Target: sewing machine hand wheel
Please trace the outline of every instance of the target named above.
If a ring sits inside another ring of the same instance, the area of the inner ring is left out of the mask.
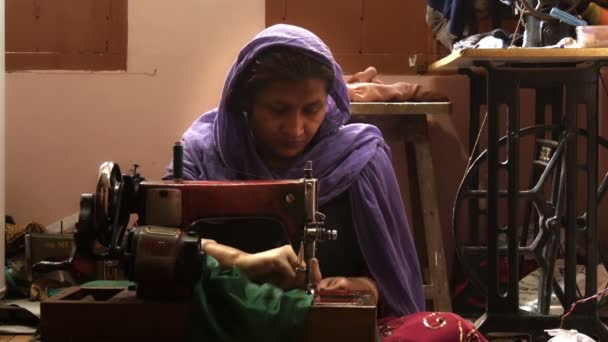
[[[94,202],[94,213],[95,221],[94,225],[98,241],[106,247],[116,246],[117,241],[120,237],[121,225],[119,221],[122,195],[123,191],[123,184],[122,175],[118,164],[108,161],[100,166],[95,195]]]
[[[75,247],[69,259],[61,262],[52,262],[42,261],[33,265],[34,271],[41,273],[60,270],[70,270],[73,266],[74,258],[79,255],[89,258],[104,257],[112,253],[117,246],[123,232],[122,230],[127,223],[120,221],[120,206],[123,189],[123,181],[119,166],[112,162],[105,162],[100,166],[95,194],[85,194],[81,195],[79,219],[77,223],[74,237]],[[95,239],[110,251],[102,255],[95,255],[94,250]]]

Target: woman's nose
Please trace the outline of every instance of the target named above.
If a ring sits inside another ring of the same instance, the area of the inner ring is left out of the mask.
[[[299,111],[295,111],[288,116],[285,120],[282,126],[283,133],[289,137],[295,138],[301,136],[304,132],[304,124],[303,115]]]

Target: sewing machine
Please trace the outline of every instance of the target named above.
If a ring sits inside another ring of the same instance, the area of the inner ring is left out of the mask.
[[[550,14],[552,8],[559,7],[566,13],[575,13],[577,8],[584,0],[520,0],[515,2],[515,6],[518,7],[518,11],[524,11],[525,29],[523,47],[539,47],[553,45],[557,44],[563,37],[574,37],[574,33],[573,26],[557,19]]]
[[[322,293],[311,281],[310,263],[315,254],[316,241],[336,239],[336,231],[323,227],[324,216],[317,211],[318,184],[312,173],[312,165],[308,163],[302,179],[262,181],[181,181],[181,156],[178,152],[174,165],[176,179],[169,181],[146,181],[135,169],[129,174],[122,175],[117,164],[108,161],[101,166],[95,194],[82,194],[80,205],[80,214],[74,237],[76,247],[71,258],[63,262],[44,262],[34,265],[38,272],[70,268],[77,259],[118,261],[127,277],[136,284],[136,288],[87,288],[78,286],[67,290],[41,304],[41,333],[44,340],[65,339],[67,331],[74,339],[109,338],[113,340],[147,336],[157,339],[161,336],[175,340],[187,339],[190,330],[190,297],[195,282],[204,276],[206,255],[200,249],[200,237],[207,238],[253,253],[290,243],[306,264],[306,291],[315,297],[305,324],[305,340],[326,341],[347,338],[353,341],[373,341],[376,336],[376,308],[369,293],[355,292]],[[131,215],[137,213],[138,221],[134,228],[127,229]],[[111,326],[117,328],[109,334],[100,326]]]

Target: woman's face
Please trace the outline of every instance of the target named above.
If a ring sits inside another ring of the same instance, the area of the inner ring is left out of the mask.
[[[304,80],[296,81],[287,80],[274,82],[259,91],[254,100],[253,109],[252,128],[256,143],[256,147],[262,158],[270,167],[280,167],[285,166],[294,158],[303,152],[317,132],[325,117],[327,99],[326,82],[320,79],[312,78]]]

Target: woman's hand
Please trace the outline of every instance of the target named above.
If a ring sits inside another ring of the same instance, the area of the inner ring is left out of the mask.
[[[363,291],[367,291],[371,292],[375,303],[378,303],[379,293],[377,287],[374,281],[367,277],[330,277],[321,280],[318,285],[318,288],[322,290],[342,290]]]
[[[213,256],[219,263],[222,268],[228,268],[236,266],[253,281],[259,283],[270,283],[285,290],[289,290],[295,288],[305,288],[305,277],[306,273],[304,264],[299,264],[297,256],[290,245],[286,245],[263,252],[252,254],[224,245],[220,244],[213,240],[207,239],[201,242],[201,249],[209,255]],[[312,282],[316,284],[321,280],[321,276],[318,261],[314,258],[311,265],[312,269]]]
[[[321,281],[322,277],[320,269],[318,260],[314,257],[311,261],[311,265],[308,266],[312,268],[311,283],[317,284]],[[302,289],[306,289],[306,269],[303,268],[299,271],[297,271],[296,282],[296,287]]]
[[[271,283],[285,290],[297,288],[304,289],[306,286],[305,282],[306,276],[306,265],[298,263],[298,259],[290,244],[267,251],[254,254],[243,254],[235,260],[235,265],[245,272],[251,280],[260,283]],[[317,284],[322,279],[318,261],[315,257],[309,266],[312,267],[312,277],[311,282]]]
[[[301,267],[298,263],[298,259],[291,245],[286,245],[256,254],[241,253],[235,260],[234,265],[238,267],[253,281],[260,283],[271,283],[283,289],[290,289],[295,287],[297,275],[296,268]]]

